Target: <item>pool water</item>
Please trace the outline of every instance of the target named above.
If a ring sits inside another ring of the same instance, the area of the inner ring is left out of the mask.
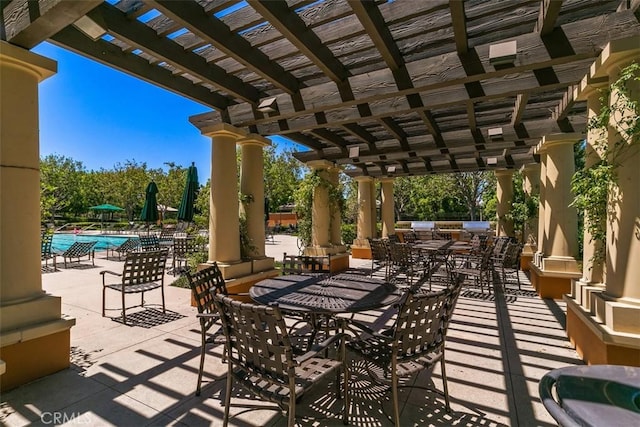
[[[56,252],[62,252],[69,248],[74,242],[79,242],[98,241],[94,248],[96,252],[101,251],[105,251],[109,247],[114,247],[119,245],[129,238],[126,236],[98,235],[66,234],[68,233],[60,234],[56,233],[53,237],[52,244],[52,250]]]

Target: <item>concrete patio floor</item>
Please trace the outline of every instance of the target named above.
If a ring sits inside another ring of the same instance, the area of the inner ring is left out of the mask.
[[[167,312],[151,308],[130,317],[133,327],[101,315],[101,270],[121,271],[122,263],[105,259],[101,252],[93,265],[43,273],[43,289],[62,298],[64,313],[77,319],[71,331],[71,368],[4,393],[0,400],[0,424],[8,426],[36,425],[139,426],[183,425],[188,426],[222,425],[223,409],[220,398],[224,393],[226,366],[220,362],[221,347],[215,347],[206,359],[203,392],[198,398],[194,394],[198,370],[200,345],[199,324],[195,317],[196,309],[191,307],[189,290],[170,286],[165,289]],[[472,289],[463,289],[448,333],[446,359],[449,390],[453,413],[445,413],[443,394],[421,388],[401,388],[402,426],[450,425],[473,426],[547,426],[556,425],[538,399],[538,380],[551,369],[582,363],[565,336],[565,306],[561,301],[543,300],[536,296],[525,276],[520,274],[524,281],[521,292],[513,287],[488,297]],[[388,391],[372,383],[356,361],[352,361],[354,374],[351,383],[350,425],[372,427],[393,425],[386,416],[392,412]],[[334,383],[326,383],[302,399],[298,406],[297,424],[304,426],[339,426],[343,401],[336,399]],[[286,419],[278,410],[241,407],[237,404],[262,405],[260,401],[234,388],[230,426],[286,426]],[[283,252],[296,253],[295,237],[279,235],[266,245],[268,255],[281,260]],[[424,372],[414,380],[414,384],[443,390],[438,364],[433,373]],[[114,291],[107,294],[107,307],[119,307],[119,297]],[[369,260],[351,260],[351,267],[369,268]],[[159,291],[147,294],[148,303],[160,303]],[[118,309],[106,315],[118,317]],[[173,282],[173,276],[166,276],[167,283]]]

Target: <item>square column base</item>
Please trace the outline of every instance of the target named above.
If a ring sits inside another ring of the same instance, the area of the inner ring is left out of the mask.
[[[580,278],[582,275],[578,270],[576,261],[572,258],[554,258],[550,257],[541,259],[541,268],[534,262],[529,263],[531,283],[538,294],[541,298],[562,299],[565,294],[570,294],[572,287],[572,280]]]
[[[529,271],[529,264],[534,260],[534,256],[536,252],[536,244],[526,243],[523,248],[520,259],[520,270],[525,271]]]
[[[349,255],[346,251],[346,247],[341,245],[334,245],[336,246],[324,247],[309,247],[305,248],[304,253],[305,256],[313,256],[320,257],[330,255],[328,270],[331,272],[339,272],[348,270],[349,266]]]
[[[351,247],[351,254],[353,258],[362,259],[371,259],[372,255],[370,246],[367,239],[355,239]]]
[[[571,296],[577,304],[581,306],[583,310],[591,315],[595,315],[595,309],[592,303],[593,299],[593,295],[603,292],[605,289],[605,285],[601,283],[592,283],[584,281],[584,278],[579,280],[573,281],[572,286]]]
[[[70,367],[70,328],[65,330],[37,338],[5,346],[0,349],[0,358],[4,361],[6,370],[0,377],[0,391],[4,392],[39,378],[49,375]]]
[[[230,294],[248,294],[237,297],[236,299],[246,302],[252,302],[248,295],[249,289],[256,283],[262,280],[280,275],[280,270],[274,268],[274,259],[269,257],[265,257],[231,264],[221,263],[217,263],[222,273],[227,289]],[[209,264],[205,263],[198,266],[198,270],[205,268]],[[192,306],[196,306],[192,294]]]
[[[609,328],[595,317],[587,312],[571,297],[565,296],[564,300],[567,304],[567,334],[571,342],[582,359],[588,364],[611,364],[633,366],[640,366],[640,334],[617,333]]]

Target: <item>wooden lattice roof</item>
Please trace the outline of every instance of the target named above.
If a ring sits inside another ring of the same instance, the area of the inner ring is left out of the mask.
[[[572,100],[573,89],[610,39],[640,37],[639,1],[547,0],[464,1],[452,0],[389,0],[367,1],[325,0],[209,0],[112,0],[106,1],[2,0],[2,39],[29,49],[44,39],[212,107],[213,111],[190,119],[199,127],[225,122],[261,136],[282,135],[310,148],[295,155],[302,161],[326,159],[344,166],[350,175],[415,175],[429,173],[516,167],[535,160],[532,148],[545,134],[584,131],[586,120],[585,103]],[[492,64],[489,59],[490,47],[515,40],[518,52],[512,64]],[[106,32],[95,41],[80,29],[76,20],[85,15]],[[275,98],[276,111],[265,113],[257,109],[262,100]]]

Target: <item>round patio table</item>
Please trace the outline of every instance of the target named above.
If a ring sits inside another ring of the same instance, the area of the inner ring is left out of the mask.
[[[541,379],[539,386],[539,393],[545,407],[557,422],[563,427],[576,426],[640,426],[640,367],[635,367],[615,365],[592,365],[590,366],[574,366],[556,369],[549,372]],[[553,388],[558,400],[554,397]]]
[[[336,275],[289,275],[276,277],[260,281],[250,288],[249,293],[251,298],[255,301],[262,304],[271,304],[275,303],[284,310],[322,314],[353,313],[377,308],[389,305],[399,301],[401,297],[401,291],[394,286],[382,280],[361,275],[340,273]]]

